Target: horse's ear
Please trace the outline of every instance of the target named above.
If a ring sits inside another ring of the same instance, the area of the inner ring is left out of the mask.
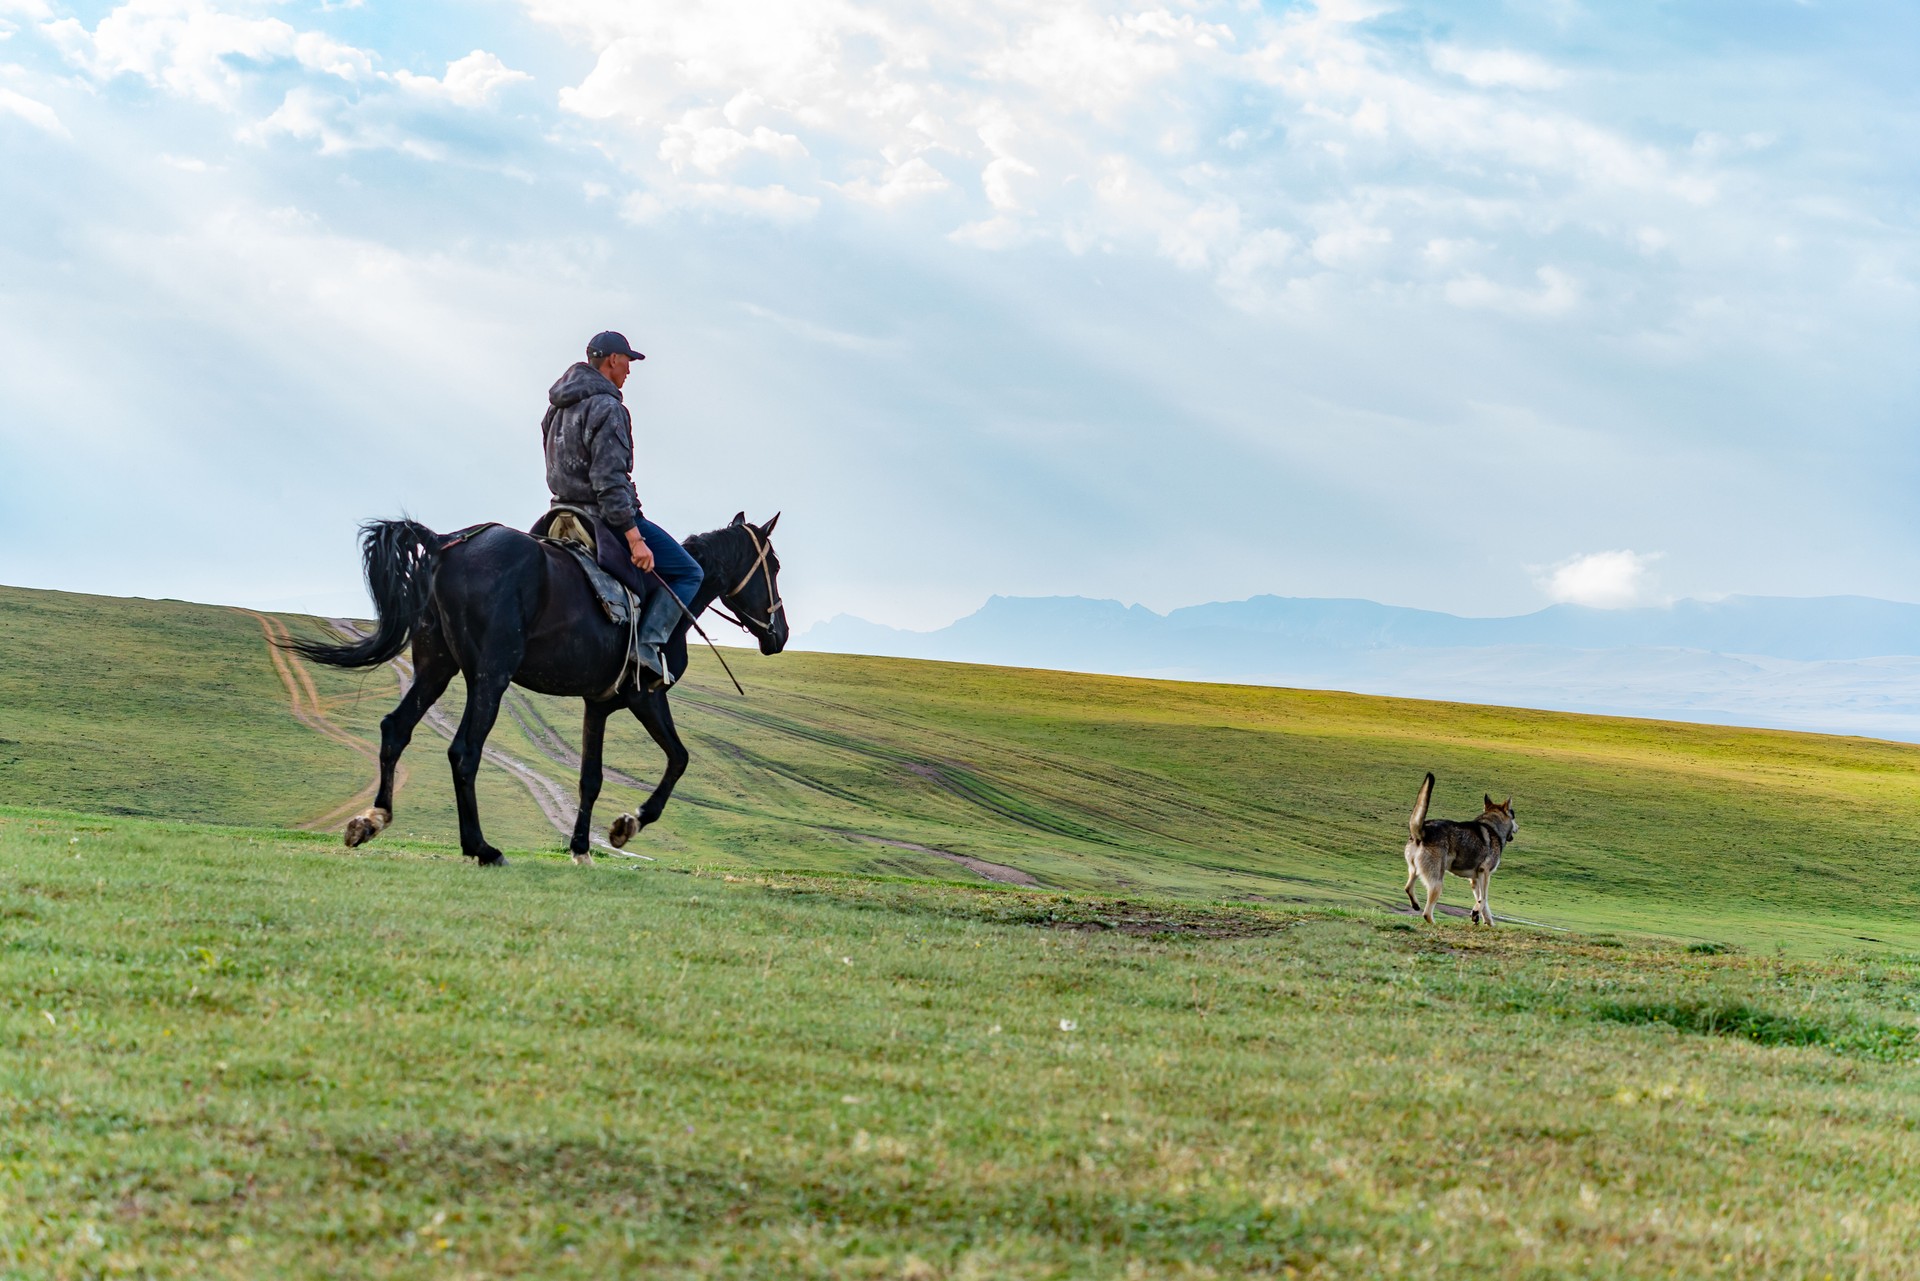
[[[745,513],[742,511],[736,513],[729,525],[735,526],[744,525],[746,521]]]
[[[774,529],[780,516],[780,512],[776,512],[776,515],[760,527],[760,531],[763,536],[770,536]]]

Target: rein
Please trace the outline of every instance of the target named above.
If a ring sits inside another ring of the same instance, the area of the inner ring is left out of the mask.
[[[674,601],[693,628],[709,646],[712,651],[740,695],[745,697],[745,691],[717,647],[702,627],[691,610],[671,589],[655,570],[648,570],[649,574],[658,585],[658,589],[666,593]],[[638,611],[637,607],[632,611],[637,619]]]
[[[742,524],[757,550],[756,560],[733,589],[721,595],[730,600],[751,583],[756,571],[764,576],[768,598],[771,602],[767,621],[751,620],[767,631],[772,631],[772,619],[784,611],[784,601],[777,596],[769,560],[771,541],[764,542],[751,526]],[[745,691],[715,644],[701,626],[693,611],[673,593],[656,571],[648,570],[649,576],[674,600],[693,628],[708,645],[739,693],[744,697]],[[746,611],[735,608],[742,617],[737,617],[720,608],[717,600],[707,606],[727,621],[751,634],[753,630],[746,618]]]

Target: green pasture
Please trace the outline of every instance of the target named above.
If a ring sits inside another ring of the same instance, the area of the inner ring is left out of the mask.
[[[20,1277],[733,1277],[750,1278],[1915,1276],[1920,1273],[1920,1093],[1915,1066],[1920,957],[1882,953],[1817,960],[1446,922],[1432,930],[1379,913],[763,872],[572,865],[551,854],[483,872],[445,848],[402,841],[348,855],[323,836],[11,810],[0,815],[0,1272]]]
[[[767,1278],[1920,1276],[1920,927],[1908,865],[1920,819],[1920,749],[1876,742],[1292,691],[1166,683],[829,655],[735,653],[744,700],[700,657],[675,706],[695,761],[665,819],[633,847],[651,857],[575,868],[521,781],[490,764],[480,785],[487,826],[514,866],[482,871],[457,856],[443,739],[421,726],[393,828],[365,849],[341,849],[336,818],[372,780],[365,749],[397,693],[396,674],[274,666],[259,618],[215,607],[0,590],[0,1278],[665,1276]],[[1407,809],[1430,768],[1441,814],[1471,816],[1482,792],[1515,796],[1521,835],[1492,886],[1501,930],[1396,916]],[[577,742],[577,707],[517,693],[494,745],[555,779],[568,776],[540,747]],[[612,732],[608,764],[649,781],[659,755],[629,719]],[[643,793],[610,786],[599,827]]]
[[[1920,747],[1872,741],[1273,689],[1174,683],[835,655],[732,653],[750,695],[739,698],[702,654],[675,703],[694,762],[664,820],[633,846],[668,867],[715,866],[931,877],[972,876],[937,850],[1019,869],[1047,888],[1277,903],[1391,906],[1399,901],[1405,819],[1424,771],[1438,774],[1437,813],[1471,818],[1483,792],[1515,798],[1521,833],[1492,887],[1495,911],[1558,928],[1603,929],[1809,954],[1863,947],[1920,948],[1920,893],[1907,869],[1920,851]],[[0,589],[0,803],[135,816],[291,827],[337,809],[372,780],[368,761],[294,720],[255,618],[213,607]],[[444,741],[424,725],[416,734],[391,836],[445,842],[455,836]],[[392,671],[352,673],[305,667],[333,723],[370,744],[398,692]],[[558,850],[561,842],[520,783],[490,765],[480,787],[489,836],[509,851]],[[608,764],[650,783],[661,758],[632,719],[621,716],[610,733]],[[577,744],[577,705],[516,693],[521,719]],[[502,718],[494,745],[571,786],[571,773],[543,757],[517,721]],[[599,805],[598,829],[643,793],[611,784]]]

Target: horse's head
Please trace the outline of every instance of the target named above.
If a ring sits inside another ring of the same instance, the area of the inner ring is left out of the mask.
[[[763,525],[748,523],[743,512],[737,514],[728,526],[710,537],[724,549],[715,566],[720,572],[718,599],[757,640],[762,653],[768,656],[782,652],[790,634],[778,583],[780,563],[769,538],[779,519],[778,513]]]

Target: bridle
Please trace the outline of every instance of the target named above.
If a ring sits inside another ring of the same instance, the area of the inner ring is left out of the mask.
[[[757,531],[741,522],[758,552],[755,563],[732,590],[721,595],[730,601],[750,583],[756,572],[763,573],[771,603],[767,620],[743,620],[747,611],[737,611],[744,617],[736,617],[719,608],[717,601],[710,603],[708,607],[732,624],[752,633],[754,629],[749,623],[756,623],[769,634],[773,631],[772,619],[784,612],[784,602],[778,597],[768,559],[772,549],[770,541],[763,543]],[[744,697],[745,691],[718,648],[700,625],[696,615],[672,590],[654,569],[646,571],[679,607],[691,627],[708,645],[739,693]],[[636,606],[631,612],[636,628],[639,610]],[[623,664],[622,679],[626,673]]]
[[[708,607],[727,621],[751,634],[757,630],[770,634],[774,627],[774,620],[784,612],[784,602],[778,595],[769,560],[772,549],[770,540],[764,541],[752,525],[743,523],[740,527],[748,534],[755,547],[757,554],[755,561],[732,589],[721,594],[721,598],[734,608],[737,617],[720,608],[717,601]],[[754,618],[738,606],[737,597],[752,581],[757,573],[763,577],[770,606],[765,619]]]

